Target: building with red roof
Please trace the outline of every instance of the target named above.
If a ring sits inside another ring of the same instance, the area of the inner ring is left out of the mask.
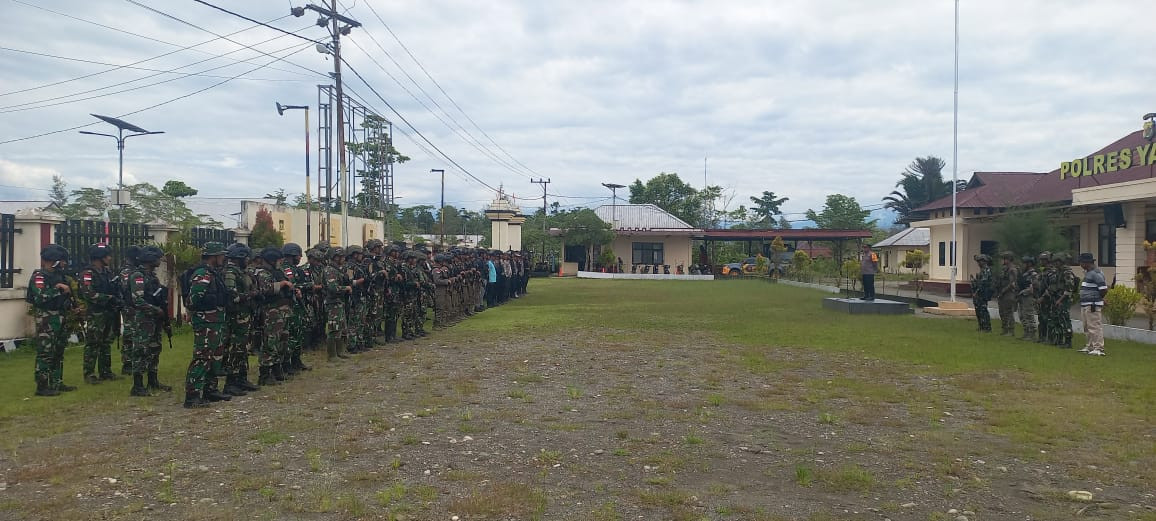
[[[1087,156],[1063,161],[1052,172],[975,172],[964,189],[956,194],[956,237],[960,248],[957,281],[966,282],[977,267],[971,259],[977,252],[995,256],[1000,250],[995,234],[996,223],[1028,207],[1054,208],[1054,222],[1070,243],[1069,253],[1092,252],[1108,278],[1133,287],[1136,268],[1144,265],[1146,260],[1143,242],[1156,240],[1156,147],[1138,129]],[[924,227],[930,230],[931,263],[928,278],[935,283],[951,279],[952,244],[952,196],[946,196],[915,209],[912,227]]]

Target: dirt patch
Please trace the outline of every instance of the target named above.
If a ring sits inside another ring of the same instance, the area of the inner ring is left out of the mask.
[[[1107,519],[1153,519],[1151,490],[1126,480],[1127,469],[1040,457],[994,432],[983,407],[957,379],[935,376],[920,368],[804,349],[729,345],[707,336],[591,328],[484,339],[475,332],[448,330],[411,344],[381,348],[336,365],[315,361],[318,369],[290,382],[201,412],[180,409],[178,396],[126,403],[122,412],[81,418],[47,418],[46,422],[68,422],[69,430],[20,442],[0,456],[0,517],[8,519],[495,519],[957,519],[1044,519],[1097,516]],[[1073,501],[1068,490],[1092,491],[1092,502]]]

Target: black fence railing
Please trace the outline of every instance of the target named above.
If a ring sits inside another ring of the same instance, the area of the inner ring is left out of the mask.
[[[214,241],[223,243],[227,246],[235,241],[235,232],[231,230],[208,228],[198,228],[194,227],[189,230],[189,237],[191,244],[197,247],[202,247],[208,242]]]
[[[95,244],[104,243],[111,247],[113,254],[113,265],[118,267],[124,264],[124,251],[129,245],[146,243],[152,241],[148,226],[143,224],[80,220],[69,220],[56,226],[55,243],[65,247],[70,253],[69,265],[74,270],[79,269],[89,264],[88,253],[89,247]]]
[[[15,216],[12,214],[0,214],[0,288],[13,288],[15,275],[19,271],[14,264],[14,246],[16,229],[15,226]]]

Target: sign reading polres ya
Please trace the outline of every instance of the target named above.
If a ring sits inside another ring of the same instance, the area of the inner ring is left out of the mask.
[[[1061,163],[1059,171],[1060,178],[1090,176],[1127,169],[1135,166],[1156,165],[1156,146],[1150,143],[1131,148],[1127,148]]]

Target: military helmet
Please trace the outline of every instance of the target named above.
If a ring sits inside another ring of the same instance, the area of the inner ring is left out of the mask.
[[[128,246],[125,251],[125,255],[126,259],[129,263],[135,263],[138,261],[138,257],[141,251],[141,246],[134,244]]]
[[[270,246],[261,250],[259,256],[264,260],[268,262],[273,263],[281,259],[283,256],[281,249],[274,246]]]
[[[1047,262],[1050,258],[1052,254],[1048,251],[1042,251],[1038,256],[1038,262],[1042,263]]]
[[[328,258],[332,259],[346,256],[343,248],[339,247],[333,247],[329,248],[327,252]]]
[[[378,247],[382,247],[384,243],[380,240],[375,238],[367,241],[364,247],[367,250],[372,250]]]
[[[1013,252],[1008,250],[1006,250],[1000,253],[1000,257],[1003,259],[1014,260],[1015,256]]]
[[[983,254],[977,254],[973,256],[974,261],[978,262],[989,263],[990,265],[991,259],[989,255]]]
[[[316,243],[312,248],[323,252],[327,251],[331,246],[328,241],[323,240]]]
[[[1061,252],[1053,255],[1052,262],[1055,263],[1069,264],[1072,259],[1072,257],[1069,253],[1065,252]]]
[[[90,247],[88,251],[89,257],[91,259],[103,259],[108,256],[112,255],[111,250],[108,245],[104,244],[97,244]]]
[[[365,252],[363,247],[359,245],[355,244],[347,247],[346,252],[347,255],[358,254],[364,254]]]
[[[142,248],[137,258],[139,262],[145,263],[154,262],[158,262],[163,256],[163,251],[157,246],[150,245]]]
[[[325,253],[316,248],[310,248],[306,253],[307,257],[311,259],[321,259],[325,257]]]
[[[206,242],[202,248],[201,256],[208,256],[223,255],[227,254],[227,249],[223,243],[214,241]]]
[[[1036,260],[1033,256],[1029,255],[1026,255],[1022,257],[1021,261],[1025,264],[1035,264]]]
[[[225,253],[226,257],[234,259],[246,259],[249,257],[251,250],[247,245],[240,243],[235,243],[228,246]]]
[[[64,247],[56,244],[49,244],[42,248],[41,254],[41,259],[50,262],[65,261],[68,259],[69,253]]]
[[[302,250],[301,246],[295,243],[290,242],[283,245],[281,249],[283,256],[291,256],[298,257],[302,256]]]

